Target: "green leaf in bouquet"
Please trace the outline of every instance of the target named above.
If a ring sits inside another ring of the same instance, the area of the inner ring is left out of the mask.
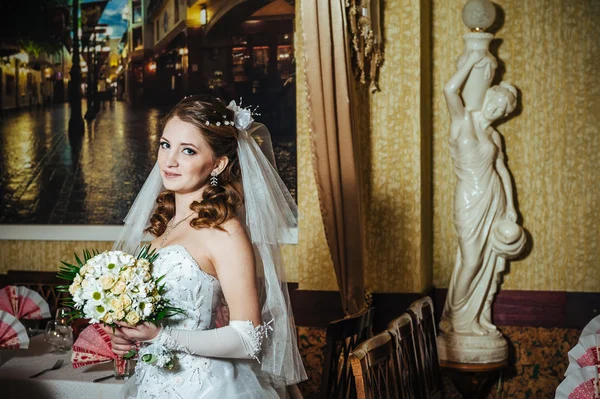
[[[145,259],[146,253],[147,255],[148,247],[149,247],[148,245],[144,245],[141,249],[139,255],[138,253],[137,259]]]
[[[64,280],[73,281],[75,277],[79,272],[80,269],[93,257],[101,253],[96,249],[91,250],[85,249],[82,251],[83,255],[83,262],[76,252],[74,255],[76,264],[68,263],[64,261],[60,261],[61,265],[57,274],[59,278]]]
[[[155,248],[151,248],[151,244],[145,244],[141,249],[138,255],[137,254],[137,259],[145,259],[152,263],[155,261],[158,256],[157,251]]]
[[[62,266],[59,266],[59,270],[57,274],[58,277],[65,280],[72,281],[73,281],[75,277],[78,273],[81,267],[62,261],[61,260]]]
[[[166,283],[161,284],[163,285],[158,286],[157,290],[160,295],[164,295],[163,294],[165,290]]]
[[[74,311],[68,313],[67,315],[70,316],[70,317],[67,322],[68,323],[70,323],[77,319],[85,318],[84,317],[84,315],[82,311],[78,310],[74,310]]]
[[[123,356],[124,359],[130,359],[134,357],[137,353],[137,350],[131,349],[128,353]]]

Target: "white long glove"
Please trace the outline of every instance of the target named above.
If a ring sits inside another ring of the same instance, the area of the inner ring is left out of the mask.
[[[233,320],[225,327],[206,330],[192,330],[172,329],[167,326],[162,328],[157,336],[148,343],[165,347],[170,350],[179,351],[200,356],[228,358],[254,359],[260,362],[258,356],[261,350],[263,339],[271,328],[268,323],[254,327],[252,321],[245,321]]]

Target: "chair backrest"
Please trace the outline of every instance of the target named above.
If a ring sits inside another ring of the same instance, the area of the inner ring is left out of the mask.
[[[442,377],[437,348],[437,341],[433,303],[431,298],[427,296],[412,303],[409,309],[409,312],[415,323],[415,333],[417,344],[417,355],[419,359],[419,374],[422,376],[421,381],[421,397],[426,398],[431,398],[440,396],[442,391]]]
[[[327,329],[322,378],[319,393],[319,398],[347,398],[355,396],[356,388],[349,360],[349,356],[359,343],[364,341],[372,336],[372,330],[374,315],[374,307],[350,317],[334,321],[329,324]]]
[[[404,313],[397,318],[391,321],[388,325],[388,331],[393,338],[395,355],[399,396],[403,399],[413,399],[418,398],[420,394],[419,371],[415,336],[414,331],[414,323],[411,317],[408,313]]]
[[[68,297],[67,293],[58,292],[57,286],[62,285],[68,285],[68,281],[59,279],[54,272],[30,271],[21,271],[9,270],[4,281],[8,285],[24,286],[38,292],[48,303],[52,317],[54,317],[55,311],[61,304],[61,299]]]
[[[393,337],[386,330],[360,344],[357,347],[350,355],[352,369],[356,383],[357,395],[357,399],[396,399],[400,398],[398,394],[398,386],[397,375]]]

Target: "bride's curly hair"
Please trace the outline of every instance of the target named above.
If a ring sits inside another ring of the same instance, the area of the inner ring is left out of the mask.
[[[237,129],[233,126],[234,114],[221,100],[207,95],[196,95],[185,98],[176,105],[162,121],[161,131],[170,119],[176,117],[183,121],[194,125],[213,151],[215,158],[226,156],[229,160],[227,167],[218,175],[218,185],[214,187],[207,184],[200,201],[195,201],[190,205],[190,209],[198,214],[189,224],[196,229],[207,227],[222,229],[221,224],[236,216],[237,209],[243,204],[243,192],[241,174],[237,150]],[[175,215],[175,195],[173,191],[166,190],[160,193],[156,201],[157,206],[150,220],[151,225],[145,231],[157,237],[164,233],[168,223]]]

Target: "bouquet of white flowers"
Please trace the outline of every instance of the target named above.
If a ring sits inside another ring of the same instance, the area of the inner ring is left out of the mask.
[[[133,326],[141,322],[151,322],[156,324],[163,319],[183,312],[183,310],[171,306],[168,300],[163,296],[165,289],[164,284],[160,285],[163,276],[156,278],[151,275],[152,262],[157,258],[155,250],[150,251],[148,244],[136,256],[120,251],[107,251],[100,253],[96,250],[92,251],[83,250],[83,261],[75,254],[77,264],[62,263],[57,277],[70,281],[70,285],[60,286],[59,290],[70,293],[71,298],[62,302],[73,309],[70,313],[71,319],[86,318],[92,323],[102,323],[115,327],[117,321]],[[128,357],[134,356],[136,352],[131,352]]]

